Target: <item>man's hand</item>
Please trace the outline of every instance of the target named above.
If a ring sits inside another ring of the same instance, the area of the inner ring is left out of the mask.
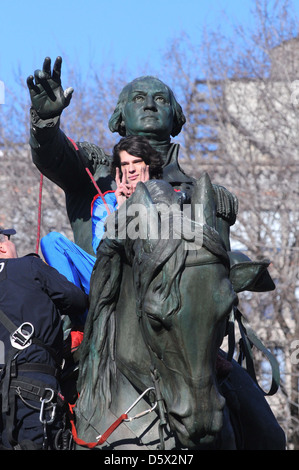
[[[115,180],[117,187],[115,194],[118,203],[118,207],[135,192],[136,187],[138,182],[128,183],[127,172],[126,168],[123,168],[122,175],[122,180],[120,180],[120,171],[117,166]],[[141,167],[140,182],[145,182],[149,180],[149,167],[147,164],[146,167],[142,168]]]
[[[116,200],[117,198],[118,207],[130,197],[133,191],[132,185],[128,184],[127,181],[127,173],[125,168],[123,169],[122,176],[122,180],[120,180],[120,171],[118,167],[116,169],[116,175],[115,180],[117,187],[116,191],[115,192]]]
[[[141,168],[141,176],[140,181],[143,182],[149,181],[150,177],[149,176],[149,165],[145,165],[147,166],[143,168]]]
[[[36,70],[33,77],[32,75],[27,78],[27,85],[29,90],[33,108],[34,108],[41,119],[49,119],[60,115],[65,108],[69,105],[73,92],[73,88],[68,88],[64,91],[61,85],[61,70],[62,58],[58,56],[55,61],[52,75],[51,72],[51,59],[47,56],[44,61],[42,70]]]

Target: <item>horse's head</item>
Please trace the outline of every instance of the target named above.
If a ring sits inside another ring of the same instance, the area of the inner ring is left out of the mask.
[[[199,182],[193,193],[191,213],[195,214],[195,208],[202,208],[203,222],[185,224],[185,233],[177,236],[178,228],[183,226],[179,211],[174,210],[175,195],[172,188],[160,183],[149,182],[146,188],[140,186],[138,200],[148,208],[154,202],[146,221],[148,234],[154,226],[160,230],[163,217],[169,217],[168,236],[155,238],[145,237],[130,244],[127,254],[132,264],[137,303],[137,308],[144,340],[149,350],[153,369],[158,375],[161,392],[165,403],[170,424],[183,445],[190,448],[202,442],[212,440],[222,427],[222,412],[225,401],[218,390],[216,372],[215,368],[218,350],[223,340],[227,316],[231,309],[236,297],[228,277],[227,256],[219,237],[213,226],[214,214],[214,192],[209,179],[206,175]],[[159,204],[163,201],[164,214],[159,213]],[[196,238],[194,230],[201,232],[201,237]],[[172,213],[167,212],[167,205],[172,206]],[[192,245],[192,232],[197,246]],[[202,240],[202,247],[198,246],[198,240]]]

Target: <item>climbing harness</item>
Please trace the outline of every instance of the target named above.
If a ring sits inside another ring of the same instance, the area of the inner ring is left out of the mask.
[[[17,356],[24,350],[34,344],[45,348],[54,358],[57,361],[56,353],[37,338],[34,335],[34,326],[29,322],[24,322],[18,327],[12,322],[4,312],[0,308],[0,323],[7,329],[10,334],[10,338],[11,348],[8,352],[5,365],[1,375],[2,414],[6,416],[6,426],[9,443],[13,446],[17,445],[13,437],[13,431],[15,427],[15,410],[16,404],[15,397],[17,397],[28,407],[39,412],[39,419],[43,426],[43,449],[48,449],[48,444],[47,427],[53,423],[56,416],[56,412],[57,406],[62,408],[64,405],[64,397],[56,390],[50,388],[41,381],[17,373],[22,372],[34,372],[46,374],[56,377],[61,369],[57,368],[44,364],[32,363],[27,363],[17,364]],[[32,402],[36,402],[35,406]]]

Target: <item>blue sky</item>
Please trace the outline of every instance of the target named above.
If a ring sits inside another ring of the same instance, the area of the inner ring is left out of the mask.
[[[220,24],[227,30],[235,23],[247,24],[250,20],[250,11],[255,3],[251,0],[83,0],[0,0],[0,37],[1,41],[0,66],[0,80],[4,82],[5,88],[13,88],[15,83],[15,75],[20,70],[24,79],[37,68],[41,68],[44,57],[48,55],[54,60],[57,55],[66,56],[82,70],[91,62],[96,65],[113,64],[117,67],[126,64],[133,76],[137,76],[146,63],[156,70],[161,62],[163,53],[172,39],[182,31],[187,32],[192,40],[199,42],[203,27],[215,27]],[[223,11],[227,15],[225,20],[222,15]],[[299,4],[295,8],[299,13]]]

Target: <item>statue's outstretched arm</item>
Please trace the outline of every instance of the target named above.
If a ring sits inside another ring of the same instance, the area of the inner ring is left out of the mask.
[[[27,79],[27,85],[29,90],[32,106],[35,110],[40,118],[45,120],[56,117],[61,115],[62,111],[68,106],[72,98],[73,88],[68,88],[64,91],[61,85],[61,71],[62,57],[57,57],[54,64],[52,74],[51,71],[51,59],[47,56],[44,61],[42,70],[36,70],[34,73],[34,78],[31,74]]]
[[[60,116],[63,110],[69,105],[73,92],[73,88],[68,88],[64,91],[61,85],[61,67],[62,61],[61,57],[57,57],[51,72],[51,59],[47,56],[44,61],[42,70],[36,70],[33,76],[28,77],[27,82],[32,104],[30,112],[31,125],[30,130],[30,142],[33,162],[43,174],[66,191],[72,191],[80,187],[89,181],[82,162],[79,158],[73,146],[60,128]]]

